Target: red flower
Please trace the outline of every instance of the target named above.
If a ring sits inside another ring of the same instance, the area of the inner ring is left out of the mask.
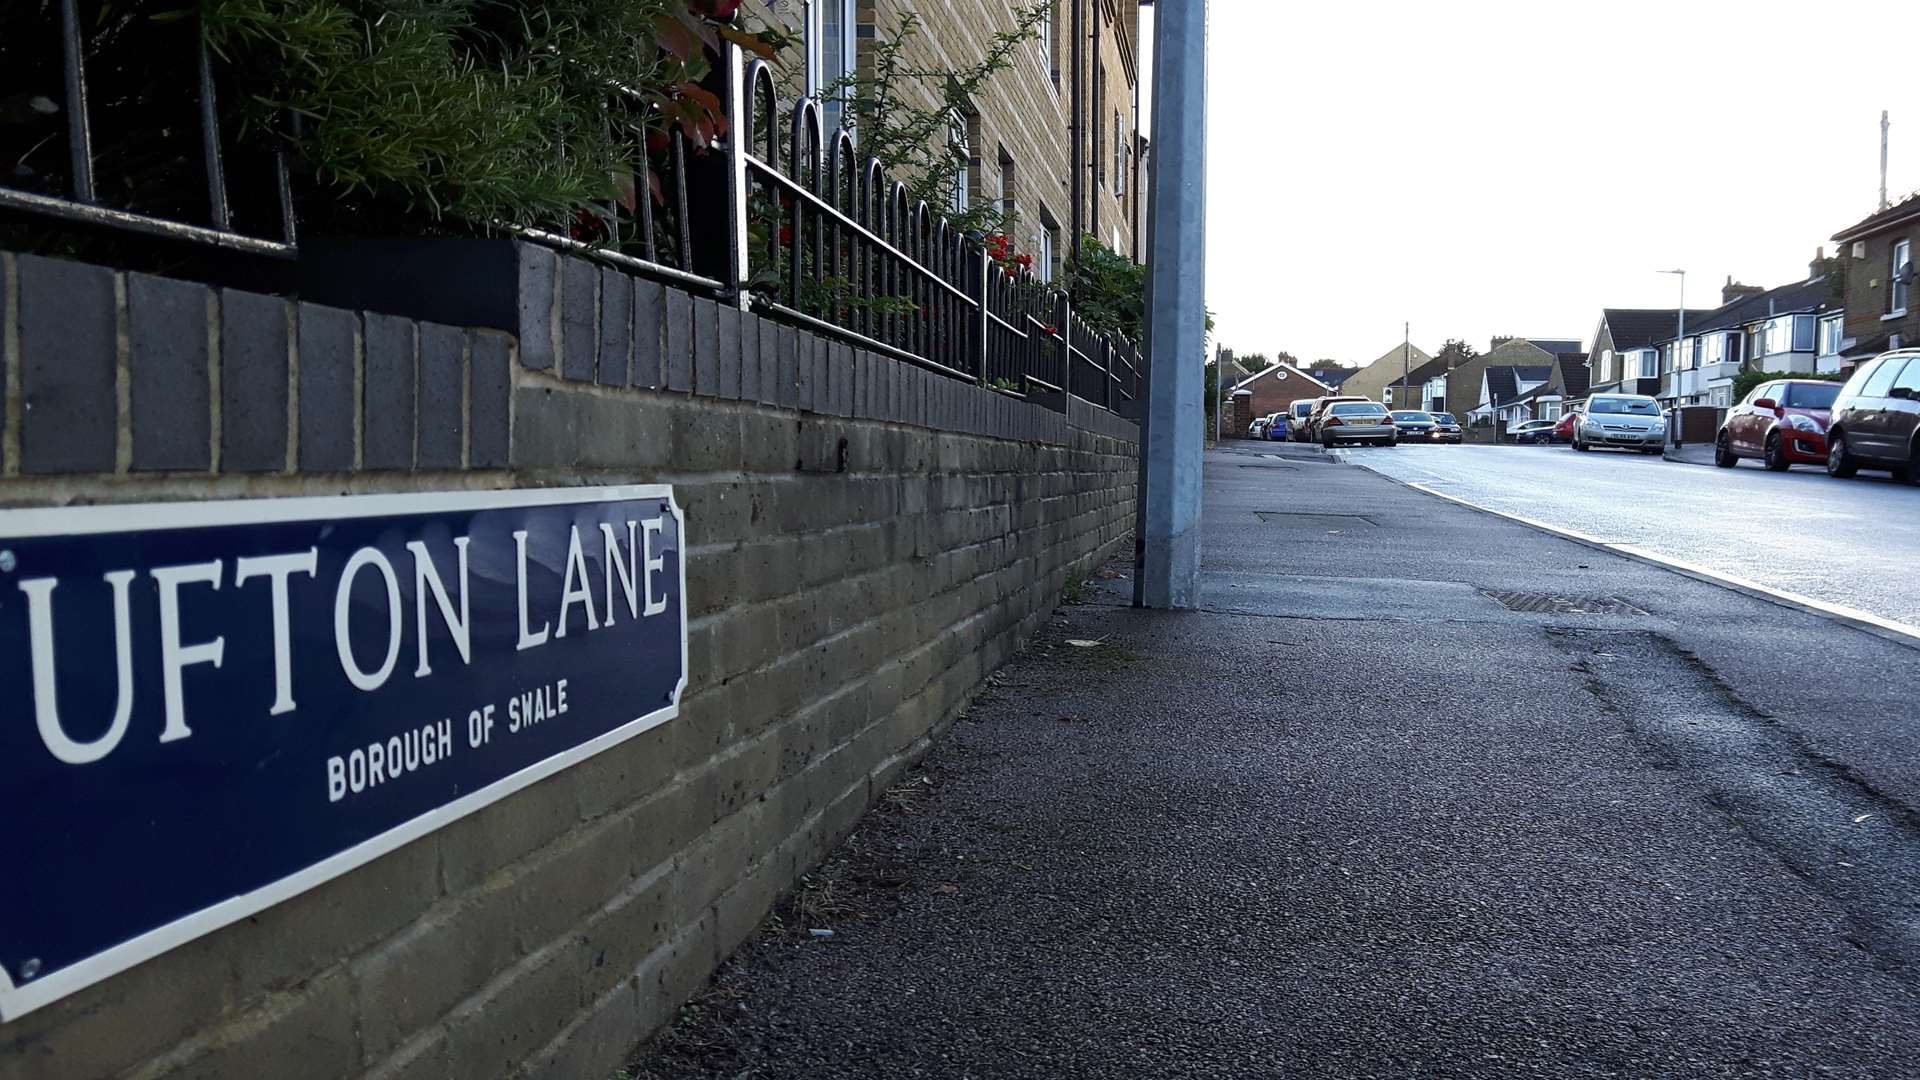
[[[792,225],[782,225],[779,230],[778,236],[780,244],[791,246],[794,235]]]
[[[1013,261],[1018,264],[1021,268],[1026,269],[1030,268],[1032,264],[1032,257],[1028,254],[1023,253],[1013,257]]]
[[[1059,336],[1058,329],[1052,325],[1048,325],[1043,328],[1046,334],[1053,336]]]

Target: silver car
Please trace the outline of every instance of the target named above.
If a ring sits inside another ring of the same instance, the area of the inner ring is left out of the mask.
[[[1382,404],[1364,401],[1337,403],[1327,407],[1317,428],[1319,440],[1324,447],[1331,448],[1340,443],[1363,443],[1385,446],[1395,446],[1398,439],[1398,430],[1391,415]]]
[[[1632,449],[1651,454],[1662,452],[1667,435],[1666,419],[1658,402],[1648,395],[1602,394],[1590,398],[1584,415],[1575,424],[1572,443],[1575,450],[1585,452],[1597,447]]]

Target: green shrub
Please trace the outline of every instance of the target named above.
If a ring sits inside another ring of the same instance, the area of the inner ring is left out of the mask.
[[[1838,373],[1816,374],[1770,371],[1756,371],[1746,370],[1737,374],[1734,380],[1732,400],[1736,403],[1744,401],[1754,388],[1765,382],[1781,379],[1803,379],[1844,382],[1850,373]]]

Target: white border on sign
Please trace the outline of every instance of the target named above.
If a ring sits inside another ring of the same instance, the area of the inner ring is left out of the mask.
[[[0,1023],[5,1023],[206,934],[264,910],[348,872],[524,788],[677,717],[689,676],[686,579],[687,541],[684,515],[669,485],[624,485],[607,487],[530,489],[426,494],[388,494],[0,510],[0,544],[7,539],[369,517],[664,498],[676,521],[679,539],[679,609],[682,673],[668,704],[568,750],[534,764],[270,884],[195,912],[20,986],[13,985],[5,969],[0,967]]]

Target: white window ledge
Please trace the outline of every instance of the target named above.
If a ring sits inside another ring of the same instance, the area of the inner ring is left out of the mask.
[[[1880,321],[1885,322],[1905,317],[1908,313],[1908,309],[1902,308],[1888,313],[1880,317]]]

